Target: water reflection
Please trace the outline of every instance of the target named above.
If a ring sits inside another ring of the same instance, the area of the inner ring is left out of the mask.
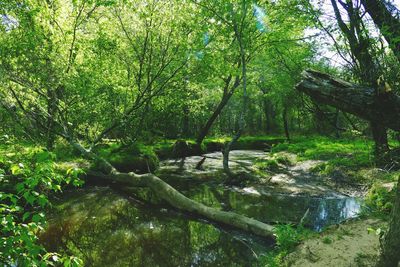
[[[66,194],[64,201],[59,204],[58,211],[53,213],[47,230],[40,238],[49,251],[62,251],[79,256],[84,260],[86,266],[254,266],[258,255],[266,252],[271,244],[264,240],[256,238],[245,238],[240,233],[228,232],[206,222],[197,221],[183,216],[175,212],[160,208],[144,206],[139,203],[133,203],[108,189],[86,189],[77,193]]]
[[[333,198],[321,199],[312,206],[312,208],[314,211],[315,215],[309,217],[311,218],[310,222],[315,230],[320,231],[325,226],[336,223],[339,223],[347,219],[356,217],[360,211],[361,207],[361,201],[357,199],[348,197],[349,198]]]
[[[350,197],[326,198],[276,194],[268,194],[258,191],[254,188],[247,188],[241,189],[203,184],[191,189],[181,189],[185,194],[191,198],[210,206],[234,211],[265,222],[298,223],[309,208],[309,212],[305,221],[306,225],[315,230],[319,231],[325,226],[339,223],[347,219],[356,217],[361,208],[360,200]]]

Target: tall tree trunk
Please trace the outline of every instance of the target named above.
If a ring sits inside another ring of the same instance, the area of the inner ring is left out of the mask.
[[[234,93],[236,89],[240,84],[240,79],[236,76],[234,82],[230,88],[230,86],[232,78],[232,76],[230,76],[226,79],[224,79],[225,84],[224,86],[223,95],[221,100],[211,116],[208,120],[206,124],[202,127],[198,136],[196,140],[196,143],[200,146],[204,139],[206,137],[215,121],[218,117],[222,111],[223,109],[227,104]]]
[[[53,120],[52,118],[56,116],[57,106],[57,102],[56,104],[57,98],[56,93],[53,89],[48,89],[47,92],[48,99],[47,106],[47,111],[49,118],[47,119],[46,126],[47,127],[46,131],[46,146],[47,150],[51,151],[54,149],[55,139],[56,138],[55,133],[55,128],[54,130],[55,125]]]
[[[397,187],[395,204],[392,211],[391,219],[389,224],[389,228],[387,232],[384,236],[382,241],[380,258],[377,265],[379,267],[396,267],[400,266],[400,206],[400,179],[397,183]]]
[[[242,108],[240,112],[239,119],[238,123],[239,123],[237,132],[229,143],[225,147],[223,151],[223,165],[225,173],[227,174],[229,178],[233,178],[233,174],[230,170],[229,165],[229,154],[231,149],[240,137],[245,127],[245,116],[247,109],[247,67],[246,56],[244,46],[242,33],[239,29],[237,24],[235,20],[234,25],[234,31],[239,45],[242,70],[242,77],[243,81],[242,86],[243,90],[242,101]],[[242,11],[246,11],[246,4],[247,3],[243,2]]]
[[[264,99],[263,102],[265,118],[265,131],[267,134],[271,133],[272,129],[271,114],[272,110],[270,101],[266,99]]]
[[[189,130],[189,111],[190,113],[189,107],[185,106],[183,109],[183,118],[182,133],[183,137],[188,137],[190,135]]]
[[[375,62],[371,52],[372,49],[370,37],[366,34],[366,30],[360,12],[360,8],[354,5],[352,0],[350,0],[345,3],[339,0],[331,0],[332,6],[340,28],[347,39],[350,47],[351,52],[355,60],[354,60],[358,68],[357,75],[363,82],[374,89],[376,94],[379,94],[378,81],[379,73],[379,69]],[[380,129],[379,133],[375,130],[377,135],[374,139],[377,153],[383,152],[385,151],[380,149],[388,146],[387,141],[386,144],[382,143],[386,139],[382,136],[386,136],[386,129]],[[350,21],[346,24],[341,17],[341,13],[336,2],[337,1],[341,4],[342,8],[346,11]],[[377,101],[375,101],[382,97],[375,97],[374,102],[377,104],[382,104]],[[383,154],[376,154],[377,158],[382,158]],[[374,122],[381,120],[372,120]]]
[[[287,107],[285,106],[283,110],[282,116],[284,129],[286,138],[289,142],[290,141],[290,137],[289,130],[287,114]]]
[[[196,140],[196,143],[200,145],[203,141],[205,137],[206,137],[215,121],[218,117],[228,102],[232,95],[233,94],[227,93],[229,94],[223,95],[223,96],[217,107],[214,111],[210,118],[209,118],[207,122],[202,128]]]
[[[230,179],[234,177],[234,173],[230,170],[229,163],[229,155],[233,145],[235,144],[240,137],[241,135],[241,129],[239,129],[237,133],[234,136],[231,141],[226,144],[222,152],[223,154],[223,168],[228,177],[228,179]]]
[[[387,135],[387,129],[381,124],[377,122],[370,122],[370,124],[372,135],[374,142],[374,151],[377,162],[384,162],[384,158],[383,157],[389,150]]]

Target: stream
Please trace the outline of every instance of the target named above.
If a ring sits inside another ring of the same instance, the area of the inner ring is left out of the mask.
[[[87,186],[84,188],[65,193],[56,202],[52,211],[49,215],[49,223],[47,229],[41,236],[40,240],[49,251],[59,251],[78,256],[84,261],[86,266],[257,266],[258,258],[273,247],[273,242],[247,233],[209,222],[191,215],[183,214],[165,205],[159,204],[148,204],[138,198],[134,198],[106,187]],[[307,227],[319,231],[324,227],[342,222],[347,219],[356,217],[362,205],[358,199],[339,194],[315,197],[304,194],[283,194],[259,185],[229,186],[221,184],[222,170],[222,156],[220,152],[206,154],[206,159],[201,170],[196,170],[195,166],[203,158],[199,156],[188,157],[184,160],[163,160],[157,174],[184,194],[194,200],[223,210],[232,211],[269,223],[298,223],[308,209],[308,215],[304,222]],[[237,150],[231,152],[231,168],[235,171],[250,171],[255,160],[266,157],[267,152],[250,150]]]

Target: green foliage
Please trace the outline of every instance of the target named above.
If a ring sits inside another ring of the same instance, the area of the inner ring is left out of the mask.
[[[257,168],[261,170],[275,172],[279,171],[281,168],[281,167],[276,159],[267,159],[265,160],[258,160],[255,165],[256,165]]]
[[[365,198],[365,204],[367,205],[368,209],[374,213],[381,214],[385,214],[387,215],[391,212],[395,198],[395,190],[390,190],[389,192],[387,188],[382,186],[381,184],[376,183],[372,185],[372,186],[369,190]]]
[[[118,169],[122,171],[136,171],[145,173],[149,171],[154,171],[158,166],[159,160],[152,146],[147,146],[140,143],[136,143],[132,145],[126,146],[120,144],[112,143],[99,148],[98,151],[99,155],[107,160]]]
[[[53,265],[57,263],[62,263],[66,266],[79,266],[81,261],[73,257],[66,257],[53,253],[47,253],[42,246],[38,245],[38,233],[42,230],[46,223],[44,211],[49,205],[48,194],[55,192],[60,192],[63,185],[70,184],[77,186],[83,184],[79,177],[81,170],[77,169],[71,169],[64,173],[59,173],[54,162],[56,155],[46,151],[41,148],[29,146],[28,145],[1,146],[0,171],[0,179],[1,183],[0,190],[0,221],[1,225],[0,250],[0,260],[5,263],[11,265],[16,264],[20,266],[42,266]]]
[[[260,259],[261,263],[265,266],[272,267],[281,266],[283,260],[286,255],[290,252],[302,241],[312,236],[313,232],[307,229],[300,225],[296,227],[290,224],[278,224],[275,229],[276,247],[273,251],[269,252]]]
[[[301,226],[295,227],[293,225],[287,224],[281,224],[276,226],[276,230],[275,233],[277,246],[282,250],[290,251],[291,250],[307,237],[311,235],[312,231],[308,230]]]
[[[326,165],[317,167],[322,171],[329,173],[333,168],[338,166],[348,168],[355,168],[371,166],[374,164],[371,155],[372,142],[361,139],[334,139],[326,137],[316,136],[311,137],[299,137],[294,139],[289,143],[278,144],[271,149],[273,153],[284,151],[296,154],[300,160],[306,160],[310,159],[317,160],[325,160],[327,161]]]
[[[334,241],[329,237],[327,236],[323,238],[322,241],[324,244],[330,244]]]

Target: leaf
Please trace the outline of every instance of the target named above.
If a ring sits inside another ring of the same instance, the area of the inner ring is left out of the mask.
[[[34,201],[35,201],[35,197],[29,192],[31,191],[26,191],[23,195],[23,196],[27,202],[28,203],[31,205],[33,205]]]
[[[25,188],[25,187],[24,183],[19,183],[16,185],[16,189],[18,193],[21,193]]]
[[[32,217],[32,222],[38,223],[42,221],[42,217],[38,214],[34,214]]]
[[[26,219],[32,214],[29,212],[25,212],[23,215],[22,220],[25,221],[26,221]]]
[[[12,165],[10,169],[12,174],[15,175],[19,174],[21,173],[21,169],[19,165]]]

